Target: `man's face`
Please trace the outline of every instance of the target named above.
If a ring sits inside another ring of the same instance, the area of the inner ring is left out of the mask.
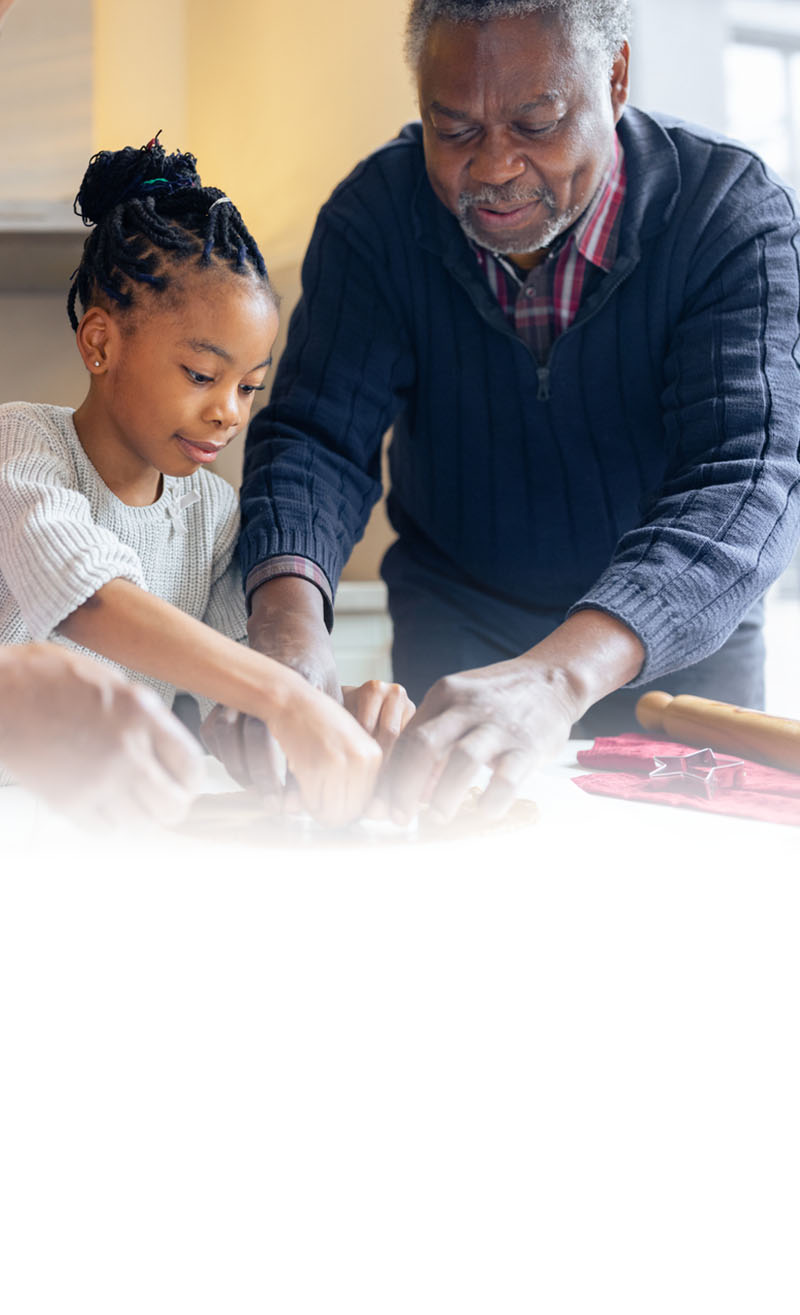
[[[436,196],[456,215],[466,234],[483,246],[503,254],[532,255],[530,262],[587,209],[611,157],[614,129],[627,98],[628,50],[624,45],[610,75],[604,59],[596,50],[576,45],[551,16],[537,15],[475,23],[435,22],[430,31],[421,58],[418,81],[427,171]]]

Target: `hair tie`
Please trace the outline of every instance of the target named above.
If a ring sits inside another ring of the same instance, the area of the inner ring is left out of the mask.
[[[225,203],[232,204],[231,200],[226,196],[222,196],[214,201],[209,207],[209,213],[215,207],[220,204]]]

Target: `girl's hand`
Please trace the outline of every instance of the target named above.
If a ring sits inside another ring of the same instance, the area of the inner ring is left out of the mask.
[[[415,706],[408,696],[403,686],[378,680],[370,680],[358,687],[343,687],[342,691],[344,706],[367,732],[376,740],[387,759],[398,737],[415,712]]]
[[[343,825],[360,817],[371,802],[383,756],[379,744],[365,732],[354,718],[331,697],[316,690],[294,674],[286,672],[292,676],[291,689],[280,710],[271,717],[270,726],[286,756],[288,770],[298,785],[304,807],[320,823],[330,826]]]

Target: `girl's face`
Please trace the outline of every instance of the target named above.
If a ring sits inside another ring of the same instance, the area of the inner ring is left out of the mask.
[[[95,420],[102,423],[102,467],[118,471],[115,482],[141,479],[147,468],[172,476],[188,476],[201,465],[209,465],[247,423],[256,391],[262,389],[278,327],[277,310],[261,286],[231,272],[212,275],[203,270],[182,276],[177,304],[160,306],[155,293],[134,310],[132,320],[94,308],[88,310],[78,334],[81,351],[94,382],[90,404]]]

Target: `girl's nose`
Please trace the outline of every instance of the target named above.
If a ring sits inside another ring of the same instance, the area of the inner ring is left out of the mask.
[[[210,402],[206,412],[206,419],[219,428],[229,428],[239,424],[239,397],[231,392],[218,393]]]

